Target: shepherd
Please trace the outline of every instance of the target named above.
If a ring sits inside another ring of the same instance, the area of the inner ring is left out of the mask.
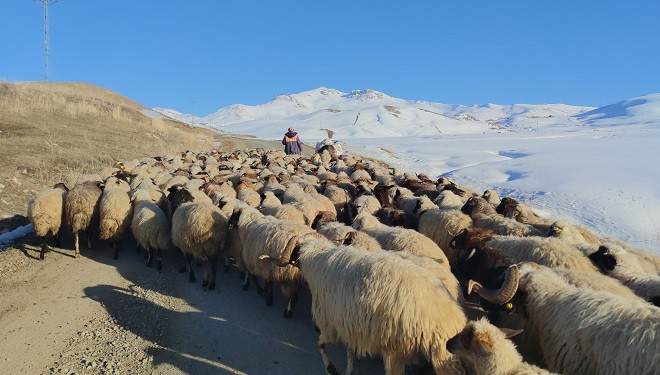
[[[301,154],[302,144],[294,128],[290,126],[287,133],[285,133],[282,143],[285,147],[285,151],[287,155],[296,154]]]

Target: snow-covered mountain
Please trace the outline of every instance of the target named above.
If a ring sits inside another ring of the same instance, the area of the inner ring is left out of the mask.
[[[429,136],[445,134],[474,134],[510,128],[530,128],[563,122],[569,117],[590,111],[595,108],[555,104],[532,105],[528,104],[500,105],[493,104],[468,106],[399,99],[374,90],[357,90],[347,93],[324,87],[291,95],[279,95],[267,103],[254,106],[236,104],[225,107],[201,119],[195,118],[195,125],[241,134],[250,134],[265,138],[278,138],[286,127],[292,126],[310,139],[323,138],[327,134],[324,129],[332,130],[337,138],[361,138],[411,136]],[[155,108],[161,113],[185,122],[192,123],[193,116],[167,109]]]
[[[660,93],[655,93],[628,99],[606,106],[586,112],[575,117],[588,121],[591,125],[600,126],[610,126],[632,124],[660,124]]]

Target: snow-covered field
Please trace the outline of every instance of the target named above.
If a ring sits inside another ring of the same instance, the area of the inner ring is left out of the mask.
[[[344,141],[348,150],[378,158],[398,167],[435,176],[448,175],[458,182],[482,190],[494,187],[500,194],[523,200],[545,216],[566,219],[586,225],[601,234],[613,236],[660,253],[660,177],[658,165],[660,161],[660,94],[652,94],[626,100],[601,108],[580,107],[561,104],[528,105],[522,104],[503,106],[494,104],[469,106],[402,100],[369,89],[344,93],[324,87],[294,95],[281,95],[266,104],[257,106],[231,105],[203,118],[197,118],[194,122],[221,131],[254,135],[261,138],[279,139],[288,126],[294,126],[307,144],[326,137],[327,129],[334,133],[333,137]],[[166,115],[184,120],[193,118],[172,110],[155,109]]]

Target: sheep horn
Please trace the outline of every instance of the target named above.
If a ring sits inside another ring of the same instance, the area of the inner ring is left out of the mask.
[[[502,287],[496,290],[492,290],[485,288],[477,282],[470,280],[468,283],[468,293],[470,293],[474,290],[480,297],[496,305],[502,305],[510,301],[515,294],[518,288],[520,276],[520,272],[517,266],[513,265],[508,268],[505,274],[505,279]]]
[[[298,244],[301,236],[293,236],[288,242],[281,257],[277,258],[274,258],[268,255],[264,254],[259,256],[259,259],[269,261],[274,264],[280,267],[283,267],[289,264],[290,259],[295,248]]]

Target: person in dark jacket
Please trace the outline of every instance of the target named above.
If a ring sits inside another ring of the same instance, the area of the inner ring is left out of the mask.
[[[288,131],[285,135],[282,141],[282,144],[285,145],[285,151],[287,155],[294,154],[301,154],[302,148],[302,143],[299,138],[297,133],[294,130],[294,128],[288,128]]]

